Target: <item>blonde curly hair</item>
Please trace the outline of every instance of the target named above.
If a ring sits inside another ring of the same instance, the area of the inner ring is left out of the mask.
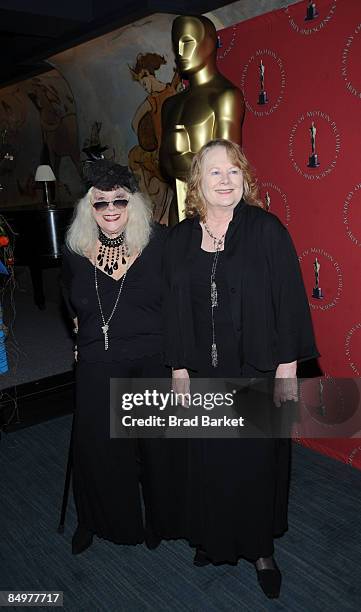
[[[204,159],[209,151],[217,146],[225,148],[228,156],[232,164],[241,169],[243,176],[243,199],[247,204],[262,207],[264,206],[259,198],[257,182],[254,176],[248,161],[238,144],[226,139],[216,139],[206,143],[193,158],[187,184],[187,192],[185,202],[185,213],[187,218],[193,218],[199,215],[201,222],[205,221],[207,206],[201,187],[202,170]]]

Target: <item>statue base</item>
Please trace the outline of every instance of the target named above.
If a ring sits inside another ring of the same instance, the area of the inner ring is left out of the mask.
[[[315,5],[311,5],[307,7],[307,13],[305,18],[306,22],[308,20],[312,20],[318,17],[319,13],[318,15],[317,9]]]
[[[308,167],[313,168],[315,168],[319,166],[320,164],[318,160],[318,155],[316,154],[312,154],[309,158]]]
[[[319,287],[315,287],[314,289],[313,287],[312,297],[316,299],[323,299],[322,289]]]
[[[268,100],[266,91],[261,91],[260,95],[259,93],[259,97],[258,104],[260,105],[264,105],[268,103]]]

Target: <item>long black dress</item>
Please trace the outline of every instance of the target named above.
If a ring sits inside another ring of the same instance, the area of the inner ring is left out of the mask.
[[[211,351],[210,278],[213,255],[201,250],[202,233],[198,218],[184,221],[173,229],[167,246],[166,265],[166,363],[176,368],[187,368],[191,376],[206,377],[273,377],[278,364],[317,356],[308,306],[296,254],[287,231],[275,217],[259,208],[247,205],[242,201],[237,205],[225,239],[225,251],[220,254],[217,270],[218,306],[215,310],[216,334],[219,361],[217,369],[211,367]],[[165,520],[163,526],[165,537],[186,537],[190,543],[203,549],[214,563],[235,562],[241,557],[253,560],[273,554],[273,538],[287,530],[287,507],[290,453],[290,441],[286,439],[203,439],[184,440],[185,474],[178,479],[179,493],[178,513],[173,515],[173,534]]]
[[[78,362],[76,366],[76,406],[73,435],[73,488],[79,523],[83,525],[98,536],[121,544],[135,544],[144,541],[144,526],[139,483],[142,478],[140,462],[144,446],[148,455],[157,463],[153,456],[157,446],[153,443],[148,449],[146,440],[140,442],[134,439],[110,439],[110,409],[109,378],[156,377],[169,377],[169,370],[162,365],[162,347],[161,284],[163,247],[167,230],[155,225],[152,231],[150,242],[128,271],[116,310],[110,324],[109,335],[109,349],[105,351],[101,320],[95,287],[94,266],[89,260],[65,249],[63,260],[63,289],[71,316],[78,316]],[[103,311],[107,319],[114,305],[121,281],[116,281],[98,269],[97,276]],[[145,492],[146,520],[150,513],[147,502],[147,479],[143,477],[143,495]]]
[[[273,555],[273,536],[281,535],[287,528],[288,457],[289,440],[255,439],[201,439],[188,441],[189,472],[188,519],[188,540],[203,549],[214,563],[235,563],[240,556],[252,560]],[[197,353],[197,361],[200,365],[196,377],[223,377],[260,376],[260,372],[248,367],[247,371],[239,365],[238,349],[233,330],[224,262],[224,253],[220,253],[216,273],[218,305],[214,312],[218,357],[218,368],[213,368],[211,364],[211,350],[212,336],[210,300],[210,276],[214,254],[199,249],[197,257],[193,261],[191,284],[193,315]]]

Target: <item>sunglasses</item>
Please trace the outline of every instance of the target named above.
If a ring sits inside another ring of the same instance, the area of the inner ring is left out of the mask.
[[[116,199],[110,202],[106,201],[99,201],[92,203],[93,208],[98,212],[101,212],[106,210],[111,203],[112,203],[115,208],[119,210],[126,208],[128,204],[128,200],[124,199]]]

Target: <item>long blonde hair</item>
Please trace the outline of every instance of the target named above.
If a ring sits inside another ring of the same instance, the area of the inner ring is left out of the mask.
[[[95,220],[92,211],[91,198],[93,186],[91,187],[84,197],[79,200],[75,209],[72,221],[67,231],[65,241],[67,246],[74,252],[85,257],[89,257],[93,254],[98,236],[98,226]],[[129,202],[127,207],[128,217],[125,229],[125,240],[131,255],[142,251],[149,242],[151,227],[151,208],[150,204],[144,196],[139,192],[130,193]]]
[[[206,207],[207,205],[202,192],[201,185],[202,170],[204,159],[209,151],[217,146],[225,148],[228,156],[232,164],[241,169],[243,176],[243,199],[247,204],[262,207],[262,203],[259,197],[257,182],[254,176],[248,161],[238,144],[226,139],[216,139],[205,144],[193,158],[189,176],[187,183],[187,191],[185,203],[185,213],[188,218],[192,218],[199,215],[201,221],[204,221],[206,217]]]

